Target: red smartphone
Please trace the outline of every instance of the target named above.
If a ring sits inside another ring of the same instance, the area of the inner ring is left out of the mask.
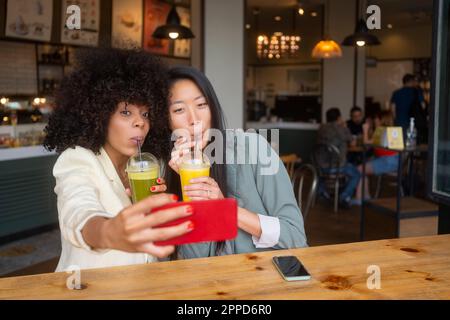
[[[166,205],[153,210],[152,213],[162,210],[175,207],[189,205],[193,208],[193,214],[190,216],[171,221],[156,227],[157,228],[177,225],[186,221],[192,221],[194,224],[194,229],[190,232],[181,236],[165,241],[155,242],[156,245],[177,245],[200,242],[213,241],[221,241],[233,239],[237,236],[238,227],[237,226],[237,201],[231,197],[225,199],[201,201],[179,202]]]

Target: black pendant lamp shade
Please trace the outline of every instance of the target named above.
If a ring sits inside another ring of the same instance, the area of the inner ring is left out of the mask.
[[[195,37],[191,30],[180,23],[180,18],[176,10],[176,6],[172,6],[172,7],[167,17],[165,25],[157,27],[152,36],[155,38],[164,39],[173,39],[171,40],[180,39],[190,39]]]
[[[346,37],[342,43],[342,45],[347,46],[365,46],[380,45],[381,43],[376,36],[370,34],[365,21],[362,19],[360,19],[355,29],[355,33]]]

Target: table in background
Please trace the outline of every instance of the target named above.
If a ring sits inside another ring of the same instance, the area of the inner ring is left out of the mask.
[[[428,151],[428,146],[424,145],[420,145],[415,148],[406,148],[402,150],[385,148],[386,147],[375,146],[386,150],[398,152],[399,156],[399,161],[397,171],[397,188],[396,197],[392,198],[382,198],[365,200],[365,183],[362,184],[362,197],[360,231],[360,238],[364,241],[365,231],[365,207],[367,206],[395,217],[396,219],[396,236],[398,237],[419,232],[414,225],[406,223],[407,219],[421,219],[421,227],[430,229],[434,229],[437,234],[437,226],[438,206],[431,202],[423,199],[414,197],[411,193],[403,198],[401,190],[403,179],[403,159],[409,155],[411,160],[408,166],[409,184],[412,190],[414,184],[413,175],[413,158],[415,154],[423,153]],[[363,151],[363,167],[361,179],[363,182],[365,178],[365,170],[366,160]],[[401,233],[401,221],[405,221],[404,226]],[[365,145],[365,148],[374,146]]]
[[[262,299],[450,299],[450,235],[397,239],[324,246],[197,259],[90,270],[82,270],[81,279],[86,288],[82,290],[69,290],[66,286],[67,279],[70,275],[66,273],[57,273],[11,278],[0,279],[0,299]],[[312,276],[312,280],[306,281],[285,282],[272,265],[272,257],[277,255],[295,255],[302,261]],[[367,285],[368,279],[372,274],[369,267],[378,266],[381,272],[381,289],[369,289]]]

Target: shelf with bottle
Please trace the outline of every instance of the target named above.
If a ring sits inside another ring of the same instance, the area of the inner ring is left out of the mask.
[[[405,145],[407,149],[414,149],[417,145],[417,130],[415,127],[415,120],[414,118],[410,118],[410,123],[408,128],[406,132],[406,141]]]
[[[47,44],[43,45],[37,44],[36,52],[37,56],[37,65],[49,65],[64,66],[70,64],[70,60],[71,50],[68,46],[60,45],[49,45]]]
[[[32,123],[12,125],[4,125],[0,126],[0,149],[15,148],[42,145],[45,137],[44,129],[47,124],[42,122],[40,123]]]
[[[69,73],[73,67],[72,60],[76,50],[73,46],[62,45],[36,44],[37,70],[38,92],[38,96],[53,96],[56,89],[57,90],[64,76]]]
[[[57,90],[58,89],[61,81],[61,79],[45,78],[41,79],[39,79],[39,84],[38,89],[39,87],[38,94],[40,96],[53,96],[56,89]]]

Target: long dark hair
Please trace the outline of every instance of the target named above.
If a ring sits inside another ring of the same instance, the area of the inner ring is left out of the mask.
[[[211,128],[217,129],[221,131],[223,137],[225,137],[226,121],[220,104],[213,88],[210,82],[204,74],[198,70],[192,67],[181,66],[179,67],[175,67],[169,70],[169,89],[179,80],[190,80],[195,83],[205,98],[211,111]],[[215,163],[211,163],[210,175],[218,184],[224,196],[227,197],[228,193],[226,169],[225,161],[226,157],[226,139],[223,139],[223,160],[221,164]],[[181,197],[182,194],[181,189],[180,178],[173,170],[169,169],[166,176],[168,191]],[[216,249],[216,253],[218,256],[224,247],[225,242],[217,242]]]

